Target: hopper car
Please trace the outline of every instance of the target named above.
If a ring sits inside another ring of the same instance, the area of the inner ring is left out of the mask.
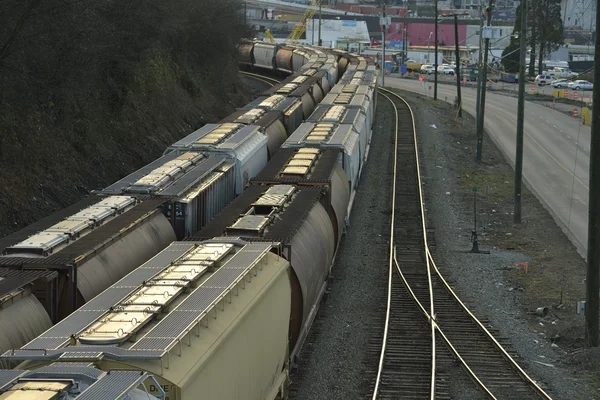
[[[0,291],[28,300],[41,315],[39,326],[14,327],[13,340],[0,346],[2,367],[20,362],[15,372],[0,371],[0,395],[34,387],[38,375],[66,385],[63,389],[77,398],[92,398],[95,389],[114,386],[121,394],[102,398],[145,398],[194,399],[200,393],[212,398],[286,398],[289,370],[314,318],[350,211],[366,153],[363,138],[370,138],[369,112],[378,81],[365,78],[372,76],[373,68],[363,57],[310,48],[250,42],[240,44],[240,65],[294,75],[277,88],[283,91],[266,94],[218,124],[208,125],[169,147],[160,159],[90,197],[42,225],[35,225],[1,247],[7,249],[62,221],[82,208],[107,199],[127,198],[134,202],[83,236],[92,252],[65,252],[70,246],[79,251],[76,240],[63,244],[45,255],[23,256],[22,249],[4,251],[0,264]],[[94,290],[109,287],[92,299],[83,296],[77,267],[112,248],[127,256],[117,262],[120,274],[100,278]],[[132,250],[113,244],[115,228],[124,236],[134,235],[147,220],[160,220],[167,234],[155,229],[149,236],[163,246],[145,253],[145,260],[133,259],[130,253],[145,252],[147,244],[141,242]],[[54,326],[48,325],[64,317],[55,306],[49,311],[50,298],[61,299],[66,291],[72,306],[81,307]],[[41,259],[63,254],[61,268]],[[146,212],[126,226],[128,211],[133,218],[135,209]],[[338,79],[348,85],[368,86],[354,90],[336,85]],[[334,93],[320,109],[313,93],[321,100]],[[343,105],[336,103],[349,96]],[[12,273],[19,279],[8,279]]]

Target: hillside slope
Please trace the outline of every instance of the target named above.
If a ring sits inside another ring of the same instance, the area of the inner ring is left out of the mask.
[[[0,236],[9,233],[76,201],[88,191],[104,187],[161,155],[167,145],[208,122],[215,122],[249,100],[249,94],[238,78],[236,60],[236,42],[248,34],[239,0],[146,0],[139,2],[76,0],[3,0],[0,4]]]

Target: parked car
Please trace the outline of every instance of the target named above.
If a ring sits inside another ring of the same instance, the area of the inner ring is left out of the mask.
[[[438,74],[454,75],[455,74],[455,70],[452,66],[448,65],[440,65],[442,66],[438,66]]]
[[[406,60],[405,63],[407,67],[407,70],[412,71],[420,71],[422,64],[414,60]]]
[[[578,74],[569,70],[568,68],[556,67],[556,68],[546,71],[543,72],[543,74],[548,74],[556,78],[556,79],[563,78],[573,78],[578,76]]]
[[[435,71],[435,67],[432,65],[430,65],[426,64],[421,67],[421,73],[426,74],[433,74]]]
[[[539,86],[551,84],[555,81],[555,78],[551,75],[546,74],[536,75],[535,81],[538,85]]]
[[[576,80],[568,83],[568,87],[575,90],[581,90],[579,89],[587,90],[591,90],[593,89],[593,85],[591,82],[583,80]]]
[[[559,79],[552,82],[552,86],[555,88],[567,88],[569,83],[570,82],[566,79]]]

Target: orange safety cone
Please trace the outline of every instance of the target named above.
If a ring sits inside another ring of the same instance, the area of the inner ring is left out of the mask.
[[[578,94],[575,90],[573,93],[573,99],[576,100],[577,100],[578,96]]]

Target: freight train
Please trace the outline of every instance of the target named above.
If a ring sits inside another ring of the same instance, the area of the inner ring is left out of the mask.
[[[12,329],[0,345],[2,363],[18,367],[0,372],[0,396],[27,391],[66,398],[167,398],[171,399],[286,398],[290,369],[316,314],[342,236],[348,224],[353,199],[369,149],[377,84],[374,68],[361,56],[326,49],[247,42],[240,45],[240,64],[245,67],[293,75],[218,124],[207,125],[170,146],[161,158],[75,205],[5,239],[0,264],[0,287],[15,298],[17,291],[30,302],[14,308],[22,299],[6,304],[0,312],[0,321]],[[17,323],[14,319],[17,312],[30,314]]]

